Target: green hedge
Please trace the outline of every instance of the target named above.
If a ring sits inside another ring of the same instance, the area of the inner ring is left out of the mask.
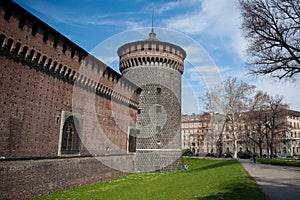
[[[191,150],[189,149],[184,149],[182,152],[182,156],[192,156],[193,154]]]
[[[292,159],[275,158],[274,159],[264,158],[260,158],[256,160],[258,161],[257,162],[263,163],[264,164],[268,164],[284,166],[294,166],[299,167],[300,165],[300,160]]]
[[[239,152],[238,152],[237,156],[239,157],[237,158],[248,159],[249,159],[253,157],[253,153],[250,151],[244,151],[246,152],[241,151]]]

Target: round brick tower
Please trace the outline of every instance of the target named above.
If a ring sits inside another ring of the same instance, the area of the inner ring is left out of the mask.
[[[140,172],[161,171],[174,170],[183,168],[183,164],[181,154],[180,126],[181,118],[181,78],[184,68],[184,60],[186,56],[186,52],[180,47],[170,43],[158,40],[152,28],[148,39],[125,44],[118,49],[118,55],[120,58],[119,68],[123,76],[139,86],[142,90],[139,101],[139,108],[137,118],[137,124],[134,131],[130,131],[131,137],[135,137],[136,146],[135,169]]]

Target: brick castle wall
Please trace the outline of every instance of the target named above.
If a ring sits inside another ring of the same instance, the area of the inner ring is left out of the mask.
[[[86,185],[114,179],[126,174],[126,173],[115,170],[105,165],[95,158],[91,157],[79,157],[75,158],[53,159],[31,160],[5,161],[0,162],[0,195],[1,199],[26,199],[32,197],[43,195],[63,190],[75,188]],[[112,159],[116,162],[115,156],[107,157],[107,159]],[[118,164],[124,164],[123,162]]]
[[[0,120],[1,125],[0,128],[1,133],[0,138],[0,156],[8,158],[15,157],[50,157],[57,156],[59,145],[58,145],[61,126],[61,115],[62,111],[72,112],[72,101],[73,85],[57,78],[44,73],[40,73],[30,67],[17,63],[0,55],[0,66],[1,74],[0,84],[1,88],[0,105],[0,111],[1,115]],[[78,96],[84,96],[77,105],[82,105],[82,107],[77,108],[87,123],[84,127],[82,140],[84,144],[88,145],[94,151],[99,150],[98,154],[103,154],[105,149],[104,144],[95,142],[100,132],[104,134],[107,139],[125,151],[127,146],[127,132],[127,126],[134,126],[135,116],[136,110],[102,97],[96,95],[84,89],[77,88]],[[95,119],[89,112],[87,105],[95,105]],[[93,124],[97,125],[103,130],[93,130]],[[82,154],[89,154],[82,148]],[[117,113],[111,111],[113,106]],[[116,124],[117,117],[119,124]],[[100,150],[99,146],[104,147]]]
[[[120,58],[120,70],[125,77],[132,81],[142,89],[139,100],[139,111],[137,116],[136,163],[136,170],[141,172],[173,170],[179,169],[183,169],[183,164],[181,154],[180,126],[181,118],[181,76],[184,70],[184,61],[186,54],[184,50],[180,47],[167,42],[163,42],[155,38],[156,35],[152,29],[148,39],[125,44],[118,49],[118,54]]]
[[[0,63],[1,78],[0,83],[1,87],[0,128],[1,134],[0,157],[40,157],[57,156],[59,149],[59,135],[62,128],[62,112],[77,113],[83,122],[81,139],[83,144],[91,147],[95,154],[103,154],[104,150],[103,144],[97,144],[97,135],[103,135],[121,150],[126,151],[128,127],[134,126],[136,115],[137,98],[138,94],[136,86],[123,78],[116,72],[92,56],[88,56],[85,51],[14,3],[10,1],[1,1],[1,10],[0,25],[2,32],[0,36]],[[82,144],[81,154],[88,154]],[[96,124],[101,130],[95,128]]]
[[[76,187],[118,177],[126,173],[114,169],[114,166],[122,166],[123,171],[133,171],[133,163],[127,163],[123,160],[132,160],[127,157],[128,136],[128,129],[135,125],[138,101],[140,91],[138,87],[104,64],[62,35],[10,0],[1,0],[0,5],[0,103],[0,199],[21,199],[47,193]],[[80,121],[79,133],[81,141],[79,152],[75,155],[61,155],[60,149],[62,128],[67,117],[73,115]],[[107,159],[102,160],[107,166],[91,157],[85,157],[93,155],[103,156]]]

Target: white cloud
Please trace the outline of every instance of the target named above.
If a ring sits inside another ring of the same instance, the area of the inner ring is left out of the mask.
[[[160,14],[170,10],[186,8],[195,7],[193,6],[197,5],[195,6],[200,5],[199,2],[199,0],[178,0],[176,1],[168,2],[162,5],[160,5],[158,9],[155,9],[155,12]]]
[[[186,114],[199,113],[202,111],[203,111],[203,106],[201,102],[200,101],[200,93],[203,92],[199,90],[195,90],[195,88],[190,84],[190,80],[186,79],[183,76],[182,81],[182,114]]]
[[[197,13],[198,14],[191,14],[193,15],[188,14],[179,16],[177,16],[164,20],[163,21],[166,27],[178,30],[183,32],[189,34],[193,35],[198,34],[204,31],[207,26],[207,22],[198,19],[201,19],[201,14]]]
[[[143,27],[141,24],[143,24],[141,22],[131,21],[128,20],[126,21],[125,22],[127,28],[125,29],[130,30],[137,29]]]
[[[266,79],[261,79],[257,81],[254,83],[257,87],[257,89],[264,91],[272,95],[279,95],[284,96],[284,101],[289,104],[291,109],[294,109],[300,111],[300,80],[296,81],[297,82],[292,83],[288,81],[285,82],[272,79],[268,79],[264,78]]]
[[[233,51],[242,58],[246,57],[245,56],[244,50],[246,46],[245,40],[242,36],[240,28],[241,20],[236,0],[225,0],[221,1],[217,0],[204,0],[200,2],[198,1],[193,8],[189,8],[184,14],[179,14],[164,20],[163,21],[164,26],[169,28],[178,30],[196,37],[200,36],[204,38],[209,39],[215,47],[220,47],[224,51]]]

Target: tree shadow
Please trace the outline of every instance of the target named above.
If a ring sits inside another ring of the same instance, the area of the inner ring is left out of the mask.
[[[211,165],[207,165],[202,167],[198,167],[193,169],[190,169],[188,172],[192,173],[197,172],[199,172],[211,169],[222,167],[238,164],[239,164],[238,161],[234,160],[224,160],[220,161],[220,159],[218,162],[210,164]]]
[[[227,184],[220,188],[224,191],[220,192],[203,197],[196,197],[193,199],[198,200],[214,200],[218,199],[227,200],[241,200],[239,199],[248,200],[254,200],[252,199],[259,200],[265,200],[269,199],[254,185],[256,184],[250,184],[237,182],[234,182]]]

